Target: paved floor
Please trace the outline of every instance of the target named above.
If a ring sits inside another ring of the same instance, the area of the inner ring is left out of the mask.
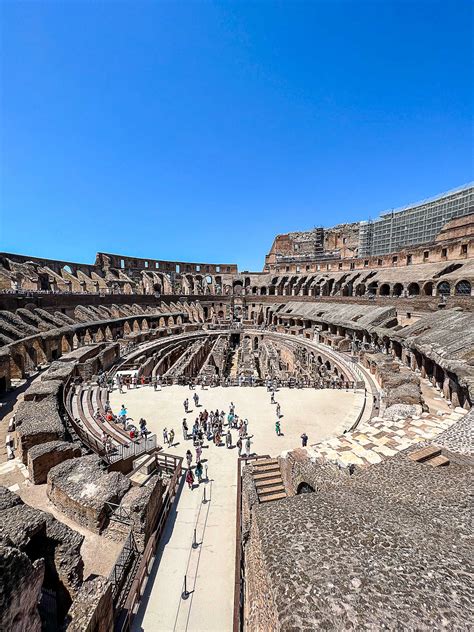
[[[208,467],[209,482],[189,490],[187,486],[181,490],[175,510],[168,522],[134,627],[135,631],[167,632],[173,630],[187,630],[191,632],[226,632],[232,629],[235,541],[235,522],[237,463],[237,450],[211,445],[203,449],[203,459]],[[277,437],[274,430],[276,416],[275,409],[265,388],[236,388],[197,389],[201,406],[186,415],[190,427],[199,411],[219,408],[227,411],[232,400],[238,415],[249,419],[249,431],[253,436],[252,452],[273,455],[301,445],[300,436],[304,430],[312,442],[336,436],[353,423],[362,405],[364,393],[333,390],[284,389],[275,395],[281,406],[283,436]],[[191,446],[191,441],[183,441],[181,425],[184,416],[183,401],[187,396],[192,404],[193,391],[174,385],[156,393],[149,387],[131,390],[122,395],[116,391],[111,396],[112,409],[117,411],[123,402],[136,422],[142,416],[147,419],[149,429],[157,433],[160,443],[163,427],[174,428],[178,444],[167,451],[181,455]],[[188,600],[181,599],[185,574],[187,578]],[[201,545],[193,550],[192,545],[195,527],[197,540]],[[204,486],[210,502],[203,504]]]

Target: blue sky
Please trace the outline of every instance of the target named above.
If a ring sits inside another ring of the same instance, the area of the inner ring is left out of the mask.
[[[375,217],[382,211],[422,199],[473,180],[472,127],[472,4],[466,1],[280,2],[5,2],[1,3],[0,202],[0,250],[91,263],[97,251],[164,259],[238,263],[241,269],[259,270],[276,233]]]

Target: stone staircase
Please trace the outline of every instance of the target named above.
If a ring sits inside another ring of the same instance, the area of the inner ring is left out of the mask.
[[[279,464],[277,459],[264,459],[256,461],[253,465],[253,477],[260,504],[261,503],[284,499],[287,495],[284,487]]]

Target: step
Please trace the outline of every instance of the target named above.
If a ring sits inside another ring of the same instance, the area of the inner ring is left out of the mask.
[[[253,466],[256,467],[270,465],[278,465],[278,459],[259,459],[254,461]]]
[[[262,503],[279,500],[283,499],[287,497],[285,493],[277,493],[271,495],[265,496],[260,499],[261,504]]]
[[[285,492],[285,489],[282,483],[271,486],[262,489],[258,489],[258,493],[259,499],[263,498],[269,495],[272,495],[276,493]]]
[[[267,465],[269,466],[264,466],[260,468],[256,469],[254,467],[254,475],[263,473],[272,472],[280,472],[280,468],[279,465]]]
[[[281,484],[282,480],[281,476],[277,476],[270,478],[257,481],[255,483],[257,490],[266,487],[276,484]]]
[[[254,480],[255,482],[263,480],[266,480],[270,478],[275,478],[276,474],[275,471],[271,471],[267,472],[264,472],[256,474],[253,475]]]
[[[441,454],[441,449],[434,446],[430,446],[416,451],[409,454],[408,457],[412,460],[420,463],[438,456]]]
[[[443,455],[439,455],[426,461],[424,462],[434,467],[447,466],[450,462],[448,458]]]

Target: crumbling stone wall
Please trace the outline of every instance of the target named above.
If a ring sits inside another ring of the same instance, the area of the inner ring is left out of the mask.
[[[69,611],[67,619],[66,628],[67,632],[110,632],[113,628],[113,613],[112,587],[109,581],[102,577],[98,576],[88,580],[83,584],[74,601]]]
[[[101,459],[96,455],[90,455],[66,461],[55,466],[49,471],[47,479],[47,490],[48,498],[64,513],[80,524],[97,533],[101,533],[108,524],[110,512],[107,503],[118,504],[131,485],[130,480],[120,473],[116,472],[107,473],[104,469]]]
[[[53,441],[62,440],[66,439],[66,432],[61,418],[59,414],[58,402],[55,396],[49,396],[38,402],[34,401],[23,401],[18,405],[16,415],[16,426],[18,441],[18,445],[23,463],[26,465],[28,458],[28,452],[33,446]]]
[[[48,474],[51,469],[63,461],[80,456],[82,451],[80,445],[61,441],[53,441],[33,446],[28,452],[27,462],[30,482],[36,485],[46,483]]]
[[[45,569],[44,561],[40,559],[31,562],[27,555],[15,547],[0,545],[0,630],[7,632],[41,632],[42,628],[40,616],[38,610],[38,603],[40,599]]]

